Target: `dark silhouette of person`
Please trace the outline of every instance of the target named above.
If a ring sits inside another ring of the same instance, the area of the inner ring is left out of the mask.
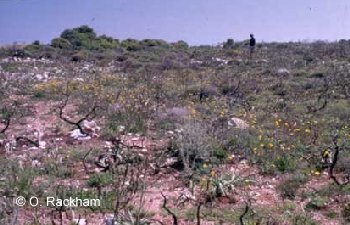
[[[250,49],[250,57],[251,59],[253,55],[255,50],[256,40],[257,39],[255,39],[253,34],[250,34],[250,43],[249,41]]]

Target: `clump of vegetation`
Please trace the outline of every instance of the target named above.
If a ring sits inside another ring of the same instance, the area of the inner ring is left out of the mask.
[[[317,210],[321,209],[325,207],[327,202],[326,199],[323,198],[319,196],[314,196],[316,197],[312,197],[310,201],[305,207],[307,208],[305,209],[312,209]]]
[[[292,223],[294,225],[315,225],[318,223],[309,217],[305,215],[301,215],[303,214],[299,215],[298,215],[293,218]]]
[[[343,210],[342,211],[342,215],[346,222],[350,222],[350,205],[349,203],[345,205]]]
[[[298,190],[301,186],[307,182],[307,178],[305,175],[301,174],[295,174],[290,176],[281,183],[278,185],[277,190],[282,194],[280,195],[284,198],[287,198],[293,200],[296,196]]]

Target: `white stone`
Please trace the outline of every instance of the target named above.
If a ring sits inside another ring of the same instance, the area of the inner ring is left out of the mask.
[[[92,138],[90,136],[87,136],[83,137],[78,137],[77,140],[81,141],[85,140],[89,140]]]
[[[44,141],[39,141],[39,148],[41,149],[45,149],[46,148],[46,144],[48,144]]]
[[[91,121],[85,120],[84,119],[83,126],[84,128],[95,133],[101,129],[99,126],[97,126],[96,122],[92,120]]]
[[[125,131],[125,126],[121,125],[120,124],[117,128],[119,132],[121,132]]]
[[[243,120],[239,118],[234,117],[232,118],[228,121],[228,125],[231,126],[235,126],[240,129],[245,129],[249,128],[249,124]]]
[[[105,143],[104,148],[111,149],[113,146],[112,142],[108,141],[105,141]]]
[[[167,131],[166,133],[169,135],[174,135],[174,131]]]
[[[80,219],[82,218],[78,219],[73,219],[74,224],[79,225],[86,225],[87,223],[86,224],[86,219]]]
[[[281,69],[278,69],[277,73],[280,75],[286,75],[290,74],[290,71],[288,69],[284,68],[279,68]]]
[[[87,135],[80,133],[82,132],[78,129],[73,129],[75,130],[68,132],[70,133],[70,137],[71,137],[78,140],[79,139],[86,138],[87,136]]]
[[[42,164],[37,160],[33,160],[32,163],[32,167],[38,167]]]

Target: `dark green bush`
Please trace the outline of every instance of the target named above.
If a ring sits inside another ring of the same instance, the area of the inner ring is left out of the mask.
[[[166,46],[167,44],[168,43],[163,40],[157,39],[145,39],[141,41],[140,40],[140,44],[145,47],[149,47],[162,46]]]
[[[137,51],[142,49],[142,46],[138,40],[132,39],[126,39],[121,42],[121,46],[127,50],[130,51]]]
[[[51,41],[51,46],[55,48],[64,49],[72,49],[73,46],[72,45],[67,39],[61,38],[56,38]]]
[[[294,171],[296,169],[297,163],[294,157],[287,155],[283,155],[279,157],[278,157],[274,160],[274,164],[276,167],[276,169],[283,173],[291,171]]]

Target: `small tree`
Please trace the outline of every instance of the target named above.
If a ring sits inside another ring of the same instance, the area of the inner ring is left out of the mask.
[[[72,48],[72,44],[66,39],[62,38],[56,38],[51,41],[51,46],[55,48],[64,49],[70,49]]]

